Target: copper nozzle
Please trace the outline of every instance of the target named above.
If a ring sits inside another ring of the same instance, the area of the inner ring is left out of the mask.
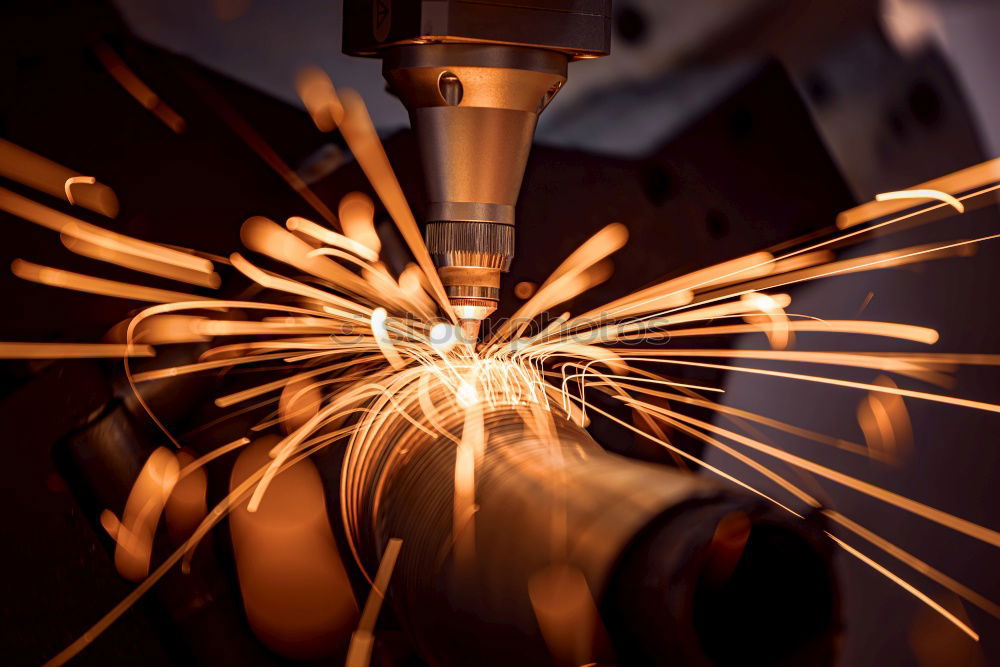
[[[384,50],[383,72],[387,81],[408,109],[420,148],[429,201],[425,214],[427,246],[468,339],[477,340],[481,320],[497,309],[500,274],[509,270],[514,253],[514,211],[538,116],[566,81],[567,64],[572,55],[554,49],[487,43],[402,44]]]
[[[497,302],[486,299],[453,298],[451,302],[464,335],[469,342],[474,343],[478,340],[482,321],[496,310]]]

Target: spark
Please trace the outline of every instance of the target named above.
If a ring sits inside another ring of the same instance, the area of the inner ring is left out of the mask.
[[[323,228],[313,222],[301,217],[290,217],[286,223],[286,227],[291,231],[299,231],[308,235],[321,242],[334,247],[340,248],[369,262],[375,262],[378,258],[378,248],[373,248],[348,237]]]
[[[72,186],[80,184],[92,185],[96,183],[96,178],[89,176],[74,176],[66,179],[64,186],[64,190],[67,201],[71,204],[76,205],[72,193]]]
[[[166,505],[179,478],[179,464],[175,454],[162,447],[154,451],[146,461],[129,495],[121,522],[114,536],[116,540],[115,565],[121,575],[129,580],[138,581],[147,576],[152,555],[153,538],[160,515]]]
[[[121,358],[125,356],[138,357],[151,357],[155,355],[153,347],[148,345],[99,344],[89,343],[78,344],[68,343],[44,343],[0,342],[0,358],[17,359],[52,359],[91,358]]]
[[[423,239],[422,235],[372,123],[364,103],[358,95],[348,90],[342,99],[345,113],[341,128],[344,137],[386,209],[394,221],[431,287],[431,294],[453,323],[457,320]]]
[[[22,279],[54,287],[125,299],[162,303],[169,302],[188,302],[200,299],[196,295],[110,280],[37,264],[20,259],[15,259],[10,266],[13,274]]]
[[[866,296],[858,310],[857,314],[859,315],[866,310],[868,306],[871,302],[874,297],[874,291],[869,291]]]
[[[916,597],[952,623],[975,641],[979,641],[979,635],[965,623],[925,594],[870,558],[830,533],[826,533],[829,538],[846,551],[888,578],[905,590]]]
[[[344,110],[338,99],[332,82],[326,74],[320,68],[310,67],[301,71],[296,78],[295,84],[297,93],[305,106],[317,128],[323,132],[333,131],[341,121],[344,114]]]
[[[457,399],[461,406],[468,408],[478,403],[480,399],[474,385],[467,381],[462,381],[457,392]]]
[[[372,589],[366,602],[358,628],[352,637],[346,661],[346,667],[363,667],[369,663],[374,640],[373,634],[376,620],[387,591],[390,578],[402,546],[402,540],[393,537],[387,544],[380,563]]]
[[[964,212],[965,208],[961,201],[949,194],[937,190],[927,189],[912,190],[889,192],[881,193],[875,196],[877,201],[885,201],[905,199],[935,199],[943,202],[953,207],[960,213]]]
[[[205,82],[200,82],[199,91],[203,98],[216,113],[244,142],[252,150],[300,196],[303,200],[319,213],[322,218],[334,227],[338,224],[336,218],[329,208],[302,179],[274,150],[260,134],[222,97],[218,94]]]
[[[362,555],[360,519],[376,461],[398,466],[422,438],[430,438],[455,457],[451,552],[462,567],[475,561],[477,477],[487,451],[487,418],[498,408],[514,410],[529,433],[554,442],[556,417],[586,425],[591,411],[799,517],[802,503],[927,577],[997,616],[1000,607],[833,509],[746,452],[756,452],[996,547],[1000,533],[769,444],[683,412],[695,408],[886,462],[905,450],[910,426],[903,398],[999,414],[998,404],[900,387],[887,375],[871,383],[848,381],[831,375],[736,366],[718,360],[737,359],[871,370],[946,386],[956,365],[1000,366],[1000,355],[793,350],[798,338],[837,334],[936,345],[936,329],[904,323],[810,318],[792,311],[793,297],[778,288],[835,276],[971,254],[973,247],[1000,235],[904,248],[841,260],[834,249],[872,232],[941,212],[960,214],[978,204],[999,178],[997,160],[903,191],[882,194],[866,208],[841,214],[836,225],[858,229],[792,245],[783,253],[761,251],[667,279],[581,314],[563,313],[542,327],[544,314],[609,278],[611,256],[629,240],[625,224],[608,224],[573,251],[479,347],[465,339],[407,202],[361,99],[353,92],[338,93],[321,71],[302,74],[296,86],[317,127],[328,132],[338,127],[415,259],[397,277],[383,264],[372,199],[354,192],[339,201],[339,220],[229,104],[208,90],[204,95],[233,129],[320,214],[323,224],[295,215],[282,226],[265,217],[251,216],[239,230],[243,245],[270,263],[261,265],[237,251],[222,259],[117,234],[0,188],[0,209],[58,233],[66,248],[86,257],[209,289],[221,287],[214,263],[229,262],[235,279],[255,286],[261,300],[214,298],[115,281],[15,259],[12,270],[19,277],[49,286],[152,303],[111,332],[114,343],[0,343],[0,358],[120,357],[138,402],[180,451],[157,450],[145,464],[121,519],[106,511],[100,519],[122,554],[120,567],[139,586],[48,664],[61,665],[90,643],[174,566],[188,567],[202,538],[233,510],[256,512],[276,477],[323,448],[344,447],[339,500],[346,545],[372,589],[349,648],[348,665],[360,667],[370,660],[374,628],[402,542],[389,539],[373,578]],[[275,370],[279,374],[213,398],[219,408],[264,409],[247,435],[281,428],[267,459],[211,509],[204,502],[205,467],[251,443],[243,436],[195,458],[149,408],[141,392],[145,382],[197,373]],[[724,388],[662,375],[664,366],[741,373],[862,392],[858,416],[868,447],[707,399]],[[530,598],[550,643],[564,647],[576,637],[566,632],[570,609],[551,597],[563,589],[589,614],[594,603],[577,571],[552,569],[532,578]],[[16,180],[36,189],[82,205],[100,185],[93,179],[34,160],[45,168]],[[772,494],[675,446],[664,434],[666,427],[694,437],[760,474],[778,487]],[[108,71],[137,99],[168,123],[170,110],[105,44],[97,50]],[[193,507],[195,520],[181,511],[186,536],[181,546],[153,568],[152,545],[160,513]],[[197,340],[208,348],[193,362],[132,371],[129,358],[154,356],[158,345]],[[830,541],[903,588],[975,639],[975,631],[904,579],[830,533]],[[771,349],[713,349],[666,346],[683,338],[764,333]],[[592,402],[595,390],[628,407],[643,426],[620,419]],[[565,518],[553,513],[553,555],[566,550]],[[19,149],[0,142],[0,173],[6,176]],[[942,202],[888,220],[916,197]]]
[[[983,188],[1000,180],[1000,157],[991,160],[963,169],[942,177],[914,186],[910,191],[929,190],[949,195],[962,202],[979,193],[958,197],[957,194]],[[906,201],[893,199],[881,200],[876,199],[841,213],[837,216],[836,227],[841,230],[863,224],[887,215],[893,214],[905,209],[907,205]],[[953,205],[947,202],[922,210],[924,212],[946,205]],[[991,187],[979,191],[986,192],[996,189]]]
[[[64,166],[4,139],[0,139],[0,175],[54,197],[64,197],[70,204],[83,207],[111,218],[116,217],[119,211],[119,202],[113,190],[106,185],[97,182],[96,177],[84,176]],[[74,185],[77,193],[73,195]]]
[[[203,273],[209,273],[214,269],[211,261],[161,245],[140,240],[90,224],[72,216],[62,213],[0,187],[0,209],[18,217],[63,234],[94,244],[143,258]]]
[[[102,42],[97,44],[94,48],[95,53],[110,75],[134,98],[145,108],[150,111],[175,133],[182,134],[186,125],[184,119],[170,107],[146,84],[131,70],[116,52],[108,45]]]
[[[395,369],[399,370],[405,366],[402,358],[396,350],[393,344],[386,325],[387,319],[387,314],[385,308],[377,308],[372,312],[371,319],[371,327],[373,335],[386,359]]]

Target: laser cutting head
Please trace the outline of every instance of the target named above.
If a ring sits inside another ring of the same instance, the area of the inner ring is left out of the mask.
[[[509,270],[514,253],[515,207],[538,116],[566,82],[568,61],[607,55],[610,42],[610,0],[579,0],[571,4],[558,0],[524,0],[516,5],[492,0],[470,3],[457,0],[346,0],[344,6],[344,51],[349,54],[381,57],[388,86],[407,107],[419,145],[429,203],[424,215],[426,241],[448,295],[468,337],[478,338],[479,323],[496,309],[500,291],[500,274]]]

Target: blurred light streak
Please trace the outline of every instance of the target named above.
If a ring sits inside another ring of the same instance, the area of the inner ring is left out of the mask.
[[[368,245],[363,244],[345,235],[326,229],[307,219],[299,217],[291,217],[286,222],[287,230],[301,232],[325,244],[345,250],[369,262],[378,262],[378,247],[373,248]]]
[[[4,139],[0,138],[0,175],[34,189],[58,198],[63,198],[71,204],[81,206],[110,218],[116,217],[119,211],[119,202],[113,190],[106,185],[97,182],[94,177],[83,176],[57,163]]]
[[[845,273],[970,252],[972,245],[998,236],[904,249],[839,261],[828,247],[916,214],[880,223],[777,256],[761,252],[666,280],[576,317],[564,314],[533,336],[524,333],[540,314],[608,278],[611,254],[624,245],[628,232],[618,223],[606,226],[572,253],[485,347],[457,344],[446,334],[455,327],[438,319],[432,297],[446,314],[453,314],[406,201],[361,100],[349,92],[339,99],[331,86],[317,108],[343,100],[342,132],[417,260],[395,280],[380,261],[373,202],[361,193],[349,195],[339,202],[343,236],[301,217],[288,218],[286,229],[263,217],[249,218],[240,233],[248,249],[308,274],[297,279],[263,268],[234,252],[231,264],[259,288],[274,290],[277,303],[210,299],[99,279],[17,261],[14,273],[45,283],[120,295],[123,286],[162,304],[146,308],[128,322],[124,338],[128,350],[137,342],[197,340],[233,335],[246,339],[209,348],[197,362],[132,374],[126,357],[125,372],[140,403],[170,439],[176,441],[143,401],[136,382],[269,361],[288,366],[288,374],[215,399],[223,407],[272,393],[256,406],[278,405],[249,431],[280,427],[285,434],[233,483],[229,494],[191,530],[193,521],[183,522],[190,536],[126,599],[51,662],[59,665],[91,641],[174,564],[187,565],[205,534],[231,511],[264,522],[278,489],[310,454],[334,443],[348,444],[339,493],[348,546],[367,578],[352,526],[358,521],[358,495],[385,423],[391,419],[455,448],[453,524],[454,555],[471,564],[475,554],[476,471],[485,447],[484,417],[497,406],[514,407],[530,433],[551,434],[552,414],[566,415],[585,425],[589,409],[801,517],[795,509],[669,443],[657,421],[709,444],[760,473],[807,507],[820,508],[817,498],[711,433],[998,547],[1000,533],[791,454],[763,442],[671,410],[673,403],[693,406],[758,423],[804,438],[859,453],[860,446],[702,398],[714,388],[671,380],[647,369],[647,364],[668,364],[765,375],[865,391],[888,413],[906,397],[999,413],[999,405],[949,396],[810,375],[685,360],[691,357],[743,358],[876,369],[940,383],[956,363],[995,364],[1000,355],[891,354],[788,351],[792,331],[874,335],[932,344],[938,340],[935,330],[896,323],[804,320],[785,311],[792,299],[786,294],[762,294],[758,290]],[[69,245],[140,266],[138,258],[212,276],[212,264],[200,256],[113,234],[0,189],[0,207],[62,233]],[[675,337],[749,332],[768,332],[772,350],[685,350],[614,347],[635,340],[647,344]],[[362,665],[370,659],[375,619],[399,550],[399,540],[389,540],[352,645],[349,660]],[[576,647],[584,627],[569,628],[569,613],[532,601],[555,653]],[[843,516],[830,518],[945,586],[971,597],[974,593]],[[623,402],[651,426],[642,430],[589,403],[588,387]],[[217,100],[220,113],[280,173],[288,168],[224,102]],[[244,437],[185,463],[173,478],[196,483],[205,464],[250,442]],[[121,523],[109,513],[102,520],[121,546],[148,532],[133,510]],[[176,314],[206,308],[267,311],[271,318],[233,320]],[[561,589],[559,605],[583,594],[571,575],[536,581],[535,592]],[[718,571],[726,570],[739,542],[739,529],[723,535]],[[553,516],[553,563],[566,545],[558,511]],[[718,318],[759,318],[762,312],[770,319],[735,325],[714,325]],[[461,418],[461,437],[440,433],[455,414]],[[705,325],[674,331],[666,328],[684,322]],[[408,453],[403,444],[389,454],[398,461]],[[865,560],[898,583],[902,580]],[[870,454],[885,459],[884,448]]]
[[[383,553],[372,587],[362,613],[361,620],[351,639],[348,655],[345,663],[346,667],[365,667],[369,664],[374,640],[373,634],[377,617],[386,594],[390,578],[402,545],[402,540],[392,537],[388,542]]]
[[[845,542],[828,532],[827,536],[839,546],[852,555],[898,585],[905,590],[919,599],[964,632],[975,641],[979,641],[979,635],[968,625],[929,597],[901,578]]]
[[[211,289],[217,289],[221,283],[221,277],[215,272],[205,273],[148,259],[110,248],[107,243],[92,243],[72,234],[62,233],[59,238],[67,249],[79,255],[152,275]]]
[[[1000,158],[997,158],[960,170],[946,176],[913,186],[909,190],[932,190],[941,193],[952,193],[952,197],[957,194],[992,184],[1000,180]],[[904,200],[891,199],[868,202],[838,214],[836,224],[838,229],[847,229],[887,215],[895,214],[908,208],[913,205]],[[957,197],[960,202],[968,197]]]
[[[202,300],[204,299],[195,295],[104,279],[36,264],[20,259],[12,261],[11,270],[18,278],[51,286],[100,295],[126,299],[163,303]]]
[[[0,342],[0,358],[13,359],[46,359],[95,358],[118,358],[127,356],[138,357],[151,357],[155,355],[153,348],[147,345],[100,344],[88,343],[47,343],[23,342]]]
[[[857,419],[870,449],[879,453],[879,458],[897,465],[904,461],[912,451],[912,427],[905,404],[900,396],[878,392],[870,392],[860,402],[857,409]],[[873,383],[878,385],[895,388],[897,385],[888,377],[880,376]]]
[[[544,639],[557,665],[582,665],[593,660],[593,642],[596,628],[600,622],[596,604],[583,573],[570,564],[558,563],[549,566],[533,574],[528,582],[528,595]]]
[[[247,145],[253,151],[317,212],[331,226],[338,227],[337,219],[329,208],[311,189],[294,170],[290,168],[253,127],[222,97],[209,87],[207,83],[202,82],[198,89],[203,98],[217,114]]]
[[[422,235],[397,179],[362,99],[353,91],[348,90],[343,93],[340,99],[345,111],[341,132],[359,163],[414,256],[431,288],[431,294],[453,323],[457,323],[456,317],[423,239]]]
[[[763,313],[770,324],[760,324],[774,350],[782,350],[790,346],[793,338],[789,323],[789,319],[782,306],[774,299],[766,294],[753,292],[741,295],[741,300],[747,303]],[[755,317],[745,316],[744,319],[750,322],[759,318]]]
[[[154,451],[146,461],[131,489],[119,527],[116,533],[115,565],[120,574],[131,581],[138,581],[147,576],[152,555],[152,543],[160,516],[179,477],[179,466],[177,458],[171,451],[161,447]]]
[[[319,256],[310,257],[310,253],[314,248],[297,236],[269,219],[259,216],[253,216],[245,221],[240,230],[240,237],[247,248],[269,256],[329,282],[344,289],[349,292],[377,302],[394,295],[383,296],[365,280],[345,267],[325,257]],[[337,299],[343,303],[347,301]]]
[[[358,607],[328,518],[323,483],[313,461],[301,460],[275,476],[267,495],[256,512],[250,512],[240,503],[229,515],[230,531],[244,609],[256,636],[273,651],[293,659],[316,659],[335,655],[345,647],[358,615]],[[230,481],[231,493],[255,472],[269,463],[268,450],[279,438],[271,434],[262,438],[243,450],[233,466]]]
[[[95,54],[113,78],[134,98],[145,108],[150,111],[175,133],[180,134],[185,130],[185,120],[171,108],[130,69],[113,49],[105,43],[101,42],[93,47]]]
[[[359,192],[350,192],[340,200],[338,212],[345,235],[353,241],[366,247],[377,256],[381,249],[381,242],[374,225],[374,216],[375,212],[374,203],[366,194]]]
[[[191,450],[183,449],[176,454],[179,467],[178,480],[171,491],[165,507],[165,521],[171,539],[176,543],[180,543],[192,534],[207,514],[207,499],[208,477],[202,465],[194,465],[198,459]]]
[[[214,270],[211,261],[184,252],[117,233],[83,221],[40,204],[3,188],[0,188],[0,209],[31,222],[63,234],[116,251],[198,272],[209,274]]]
[[[317,128],[323,132],[333,131],[340,123],[344,115],[344,109],[336,95],[333,84],[328,75],[321,69],[317,67],[308,67],[299,72],[295,80],[295,87],[298,94]]]
[[[957,213],[964,213],[965,209],[961,201],[949,194],[937,190],[925,189],[910,190],[880,193],[876,197],[876,201],[883,202],[881,201],[916,199],[933,199],[944,202],[956,209]]]
[[[872,300],[874,296],[874,291],[869,291],[858,310],[856,315],[859,315],[865,311]]]

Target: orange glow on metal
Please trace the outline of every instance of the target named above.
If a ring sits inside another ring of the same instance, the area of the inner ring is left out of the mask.
[[[477,474],[486,450],[485,418],[496,408],[514,409],[531,433],[553,438],[555,415],[584,424],[595,413],[799,517],[800,507],[822,508],[819,498],[747,453],[760,454],[968,536],[1000,548],[1000,533],[736,431],[745,421],[884,462],[904,452],[911,411],[919,401],[1000,414],[998,403],[899,387],[888,377],[866,384],[833,376],[695,360],[701,358],[864,369],[946,385],[956,365],[998,366],[1000,354],[850,352],[793,350],[794,336],[836,334],[937,344],[936,330],[904,323],[813,319],[794,312],[792,295],[771,291],[782,286],[944,257],[968,256],[973,248],[1000,235],[906,248],[838,260],[833,248],[933,210],[959,214],[992,188],[961,194],[999,179],[992,161],[841,215],[840,227],[859,227],[781,254],[761,251],[663,281],[581,314],[565,313],[542,326],[538,317],[609,278],[612,255],[628,241],[626,226],[607,225],[570,254],[505,323],[498,324],[480,347],[458,339],[456,317],[392,167],[358,95],[339,93],[315,72],[300,79],[300,94],[319,128],[339,129],[416,260],[396,277],[385,266],[374,224],[375,204],[357,192],[339,201],[340,221],[226,102],[207,95],[225,121],[319,212],[326,225],[292,216],[283,227],[264,217],[248,218],[239,232],[246,248],[294,270],[287,275],[232,252],[233,279],[267,292],[269,301],[217,299],[89,276],[16,259],[13,274],[44,285],[152,303],[97,343],[0,343],[0,356],[20,358],[121,357],[137,400],[173,443],[181,443],[143,401],[142,383],[177,376],[267,363],[287,368],[286,374],[215,398],[218,407],[267,407],[249,434],[274,429],[251,447],[246,436],[201,455],[157,449],[136,480],[121,520],[108,511],[100,519],[117,544],[116,564],[138,587],[48,664],[61,665],[90,643],[175,565],[187,566],[207,532],[231,515],[242,586],[261,635],[284,647],[295,632],[269,584],[277,580],[301,582],[288,564],[300,562],[271,538],[275,529],[295,528],[296,539],[341,557],[314,520],[324,503],[307,457],[332,444],[345,447],[339,502],[347,548],[373,587],[349,644],[348,666],[361,667],[370,661],[375,624],[402,542],[390,534],[375,575],[365,570],[357,541],[362,489],[377,450],[383,428],[391,419],[454,449],[453,549],[458,561],[475,562]],[[864,416],[858,415],[869,448],[704,398],[723,389],[661,375],[666,365],[755,375],[861,392]],[[84,256],[211,289],[220,286],[212,258],[111,232],[0,188],[0,209],[57,232],[67,247]],[[583,663],[595,605],[582,575],[565,565],[565,524],[553,514],[553,562],[528,582],[532,606],[553,655]],[[996,616],[998,606],[847,517],[825,509],[831,521]],[[41,168],[14,180],[81,205],[101,184],[33,159]],[[691,435],[776,484],[774,495],[671,444],[664,430]],[[155,355],[156,345],[195,340],[209,347],[195,362],[132,372],[128,357]],[[105,46],[97,48],[107,69],[143,105],[169,120],[169,109]],[[971,637],[978,637],[967,623],[849,544],[831,535],[834,544],[902,587]],[[329,637],[345,641],[358,610],[346,585],[330,570],[324,598],[338,600]],[[674,340],[764,332],[772,349],[690,349],[665,346]],[[711,570],[723,576],[745,544],[745,525],[736,517],[718,529]],[[205,465],[243,449],[226,498],[210,508],[206,502]],[[179,547],[153,567],[152,538],[162,512]],[[589,398],[600,390],[631,409],[642,427],[600,409]],[[897,218],[861,226],[909,207],[914,195],[943,201]],[[737,425],[729,428],[684,413],[683,407],[706,408]],[[0,144],[0,174],[15,168],[19,148]],[[272,565],[249,564],[263,542]],[[441,426],[454,417],[463,427],[458,438]],[[310,607],[311,591],[298,591],[294,601]],[[291,506],[312,508],[313,514],[289,512]],[[230,319],[219,311],[238,311],[240,319]]]

